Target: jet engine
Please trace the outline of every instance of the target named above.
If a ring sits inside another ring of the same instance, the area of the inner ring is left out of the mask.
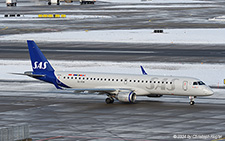
[[[119,93],[116,97],[119,101],[124,102],[134,103],[136,99],[136,94],[132,91],[123,91]]]

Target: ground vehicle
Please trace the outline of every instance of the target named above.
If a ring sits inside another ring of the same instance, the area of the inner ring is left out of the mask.
[[[48,0],[48,5],[55,4],[60,5],[60,0]]]
[[[16,6],[17,2],[17,0],[6,0],[6,5],[9,6]]]
[[[80,3],[81,5],[86,4],[93,4],[97,1],[95,0],[80,0]]]

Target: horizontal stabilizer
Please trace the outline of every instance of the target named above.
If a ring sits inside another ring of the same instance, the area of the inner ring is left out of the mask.
[[[10,73],[8,74],[19,75],[25,75],[28,76],[26,74],[22,73]]]
[[[32,77],[43,77],[47,75],[42,74],[33,74],[33,72],[29,71],[28,72],[24,72],[24,76],[25,75]]]
[[[18,75],[23,75],[33,77],[44,77],[46,75],[40,74],[34,74],[31,72],[25,72],[23,73],[11,73],[9,74]]]

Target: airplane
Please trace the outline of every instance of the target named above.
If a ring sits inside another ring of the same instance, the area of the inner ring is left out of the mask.
[[[101,73],[87,72],[69,71],[71,72],[63,71],[56,71],[49,62],[43,54],[39,48],[33,40],[27,40],[32,67],[33,71],[27,71],[22,74],[33,78],[47,82],[53,84],[56,88],[61,90],[68,89],[74,90],[75,93],[85,92],[92,93],[96,92],[100,94],[106,94],[108,98],[104,99],[107,104],[113,103],[115,98],[116,99],[121,102],[134,103],[136,99],[136,96],[147,96],[151,97],[151,95],[170,95],[185,96],[189,96],[190,102],[190,106],[195,104],[194,98],[198,96],[210,96],[214,93],[209,86],[208,86],[202,81],[196,78],[189,77],[169,76],[152,75],[148,75],[141,65],[142,74],[127,74]]]

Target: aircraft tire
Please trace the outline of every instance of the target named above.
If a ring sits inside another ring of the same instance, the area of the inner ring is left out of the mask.
[[[112,98],[106,98],[105,100],[106,104],[110,104],[114,102],[114,99]]]
[[[111,99],[110,98],[106,98],[105,102],[107,103],[105,104],[110,104],[111,103]]]
[[[194,105],[196,103],[194,101],[190,101],[190,105]]]

